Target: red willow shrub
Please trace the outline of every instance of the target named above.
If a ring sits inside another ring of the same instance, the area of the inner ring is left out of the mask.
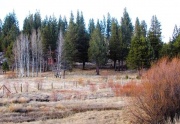
[[[122,85],[118,83],[114,83],[114,85],[113,83],[114,87],[112,87],[112,89],[115,95],[118,96],[123,96],[132,97],[137,96],[140,92],[142,88],[142,86],[138,84],[134,81],[131,81],[127,83],[123,85]]]
[[[137,96],[135,98],[134,104],[132,108],[130,109],[131,111],[131,120],[135,123],[139,123],[162,124],[166,123],[169,119],[172,123],[176,119],[180,117],[180,61],[177,57],[171,60],[164,58],[159,61],[147,71],[147,73],[143,76],[141,93]]]

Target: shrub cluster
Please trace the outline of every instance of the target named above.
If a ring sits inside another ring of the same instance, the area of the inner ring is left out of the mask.
[[[145,75],[143,75],[142,85],[142,89],[140,93],[137,97],[136,95],[134,102],[133,100],[133,107],[131,107],[131,118],[134,123],[143,123],[156,124],[163,124],[170,120],[173,124],[176,119],[179,119],[180,115],[180,60],[176,58],[170,60],[166,58],[164,58],[159,61],[150,69],[149,69]]]
[[[134,81],[131,81],[126,84],[122,85],[119,83],[111,83],[111,87],[116,97],[117,96],[123,96],[132,97],[136,96],[140,93],[141,89],[142,88],[140,84],[138,84]]]

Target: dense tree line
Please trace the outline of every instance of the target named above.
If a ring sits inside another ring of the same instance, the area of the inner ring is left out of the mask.
[[[15,12],[11,12],[13,13],[9,13],[5,18],[1,28],[1,36],[0,40],[1,38],[0,44],[1,42],[1,47],[2,51],[4,51],[7,58],[8,58],[9,62],[9,64],[13,64],[13,61],[14,59],[12,51],[13,45],[16,39],[20,32],[19,27],[18,21],[16,17]]]
[[[180,47],[180,29],[176,26],[175,26],[172,38],[169,43],[163,43],[161,37],[161,25],[156,16],[152,16],[151,24],[149,30],[147,29],[147,25],[144,20],[140,21],[137,17],[134,27],[130,17],[125,7],[121,21],[113,17],[109,13],[100,20],[98,19],[95,23],[94,19],[90,19],[87,28],[85,23],[83,13],[78,11],[75,18],[72,12],[68,23],[66,17],[60,17],[58,19],[53,15],[42,20],[41,15],[38,11],[34,14],[30,14],[24,19],[23,28],[20,32],[18,21],[15,12],[7,14],[3,22],[0,19],[0,51],[4,52],[7,58],[9,66],[16,71],[19,76],[37,76],[41,71],[56,70],[59,76],[61,69],[72,69],[74,61],[83,63],[82,69],[85,69],[85,63],[90,61],[96,64],[96,71],[99,75],[99,68],[107,63],[110,58],[113,62],[113,68],[116,70],[124,70],[125,64],[129,68],[141,70],[141,69],[150,67],[152,63],[156,61],[163,56],[169,56],[169,58],[180,55],[179,49]],[[48,63],[50,57],[56,63]]]
[[[168,43],[163,44],[161,52],[163,57],[164,56],[169,57],[170,59],[174,57],[180,57],[180,26],[179,29],[177,25],[175,25],[172,36],[172,40],[171,38]]]

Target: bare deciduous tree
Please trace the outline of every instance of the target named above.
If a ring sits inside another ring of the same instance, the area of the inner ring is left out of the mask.
[[[57,45],[57,70],[56,75],[57,77],[61,77],[61,73],[62,69],[61,71],[63,59],[63,51],[64,39],[61,29],[58,36]]]
[[[30,43],[27,37],[26,38],[26,43],[25,41],[26,49],[26,53],[25,51],[26,57],[26,76],[29,77],[30,75],[29,71],[30,67],[30,56],[29,43]]]
[[[31,50],[32,56],[31,54],[32,60],[31,61],[32,73],[32,77],[34,77],[35,63],[36,47],[36,37],[37,39],[36,35],[36,31],[34,30],[32,30],[31,41]]]
[[[19,77],[28,76],[29,76],[29,60],[30,60],[29,56],[30,58],[29,53],[29,41],[27,36],[22,33],[17,37],[15,44],[14,42],[14,44],[13,48],[14,54],[15,64],[16,68],[16,72]]]
[[[36,72],[36,76],[38,76],[38,72],[42,73],[41,72],[41,67],[43,59],[43,53],[42,46],[41,33],[39,29],[38,29],[37,33],[36,30],[32,30],[31,40],[31,44],[32,60],[32,77],[33,77],[35,72]]]
[[[38,52],[39,64],[39,70],[41,76],[42,65],[43,61],[43,50],[42,46],[43,48],[41,37],[41,33],[39,29],[38,32],[38,39],[37,37],[38,43],[37,42],[38,46],[37,44],[38,48]]]

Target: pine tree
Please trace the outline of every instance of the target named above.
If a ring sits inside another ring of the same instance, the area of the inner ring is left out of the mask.
[[[91,36],[95,28],[94,19],[90,19],[89,22],[88,28],[89,38]]]
[[[13,11],[13,13],[10,13],[5,17],[4,22],[2,26],[2,46],[4,53],[5,51],[5,56],[6,56],[8,60],[8,64],[10,65],[13,64],[14,59],[13,56],[12,50],[14,42],[15,42],[16,38],[19,34],[19,29],[18,20],[16,19],[16,15]]]
[[[67,29],[65,36],[65,41],[64,45],[65,49],[64,47],[65,51],[65,58],[66,62],[69,67],[68,67],[71,71],[73,67],[73,63],[74,61],[76,56],[75,56],[77,52],[76,48],[76,44],[75,44],[77,40],[77,27],[75,23],[74,22],[74,16],[72,12],[71,11],[71,15],[68,28]]]
[[[148,39],[153,49],[153,58],[154,56],[153,60],[156,60],[160,58],[160,52],[162,47],[161,32],[161,27],[160,23],[157,18],[156,16],[153,16],[151,20],[151,26],[148,33]]]
[[[107,15],[107,19],[106,23],[107,21],[106,30],[106,37],[109,42],[111,30],[111,20],[112,20],[109,12]]]
[[[124,39],[122,39],[125,45],[126,47],[127,45],[127,48],[130,46],[132,34],[133,32],[133,26],[131,20],[127,11],[125,7],[124,11],[123,16],[121,19],[121,28],[123,37],[122,38]]]
[[[145,30],[142,29],[145,29],[145,22],[140,23],[138,18],[136,18],[135,29],[133,34],[133,38],[132,39],[129,53],[127,59],[127,63],[129,68],[136,69],[140,71],[142,68],[146,67],[146,68],[150,66],[150,60],[152,53],[152,49],[145,36],[147,35],[145,34],[144,33]]]
[[[163,57],[167,57],[171,58],[175,56],[176,53],[175,50],[176,52],[175,47],[172,41],[171,40],[167,43],[163,43],[162,49],[161,50],[161,54],[160,52],[162,58]]]
[[[53,53],[56,49],[57,43],[56,44],[58,37],[58,26],[56,18],[53,16],[52,18],[50,15],[49,19],[46,17],[43,22],[42,25],[42,32],[43,46],[44,52],[47,54],[49,50],[49,47]],[[53,56],[55,57],[54,54]]]
[[[96,66],[96,72],[98,76],[99,74],[99,69],[100,65],[101,65],[105,62],[106,58],[106,48],[103,35],[102,35],[99,27],[97,25],[91,36],[90,45],[89,50],[88,48],[88,53],[89,59],[93,62],[95,62]]]
[[[0,37],[2,34],[2,20],[0,18]]]
[[[109,41],[109,52],[110,50],[109,54],[109,58],[113,60],[114,62],[114,68],[116,68],[116,62],[119,58],[120,46],[119,35],[119,31],[118,31],[119,29],[117,20],[114,18],[112,19],[111,30],[111,35]]]
[[[33,26],[36,31],[37,34],[39,28],[41,28],[41,17],[40,12],[37,11],[34,15],[34,16],[33,20],[34,18],[33,22]]]
[[[66,17],[63,18],[63,20],[61,16],[59,17],[58,26],[58,32],[62,31],[63,35],[64,35],[67,28],[67,24]]]
[[[142,34],[145,38],[147,35],[147,25],[145,21],[143,21],[145,20],[141,21],[141,26],[140,24],[141,32],[141,36]]]
[[[123,68],[123,62],[125,61],[129,51],[131,41],[133,30],[133,26],[131,20],[127,11],[125,7],[124,11],[123,16],[121,19],[121,25],[119,30],[120,34],[119,37],[120,35],[120,46],[121,46],[120,50],[119,61],[121,61],[121,65]]]
[[[51,48],[52,51],[55,51],[57,45],[58,33],[58,26],[57,28],[58,24],[57,26],[57,20],[55,16],[53,14],[53,17],[50,17],[49,20],[49,24],[50,28],[49,32],[50,38],[49,44]]]
[[[0,52],[2,52],[2,22],[0,18]]]
[[[3,72],[5,73],[7,73],[5,72],[9,70],[9,66],[7,62],[5,62],[7,61],[3,62],[2,67]]]
[[[180,35],[178,36],[177,37],[173,44],[174,48],[173,52],[174,54],[174,56],[180,57]]]
[[[57,45],[58,33],[59,33],[58,29],[58,25],[57,20],[53,14],[52,18],[50,15],[49,19],[47,16],[42,22],[41,31],[42,42],[43,54],[44,61],[43,64],[43,69],[46,70],[50,69],[52,70],[54,69],[54,65],[50,64],[50,66],[48,66],[48,58],[51,58],[51,60],[55,58],[56,58],[56,54],[55,56]]]
[[[29,39],[32,33],[32,31],[34,27],[34,19],[33,14],[29,14],[29,16],[24,19],[23,28],[23,33],[24,33],[29,36],[28,37]]]
[[[172,36],[172,42],[175,42],[178,37],[180,34],[180,28],[177,27],[177,25],[175,25]]]
[[[165,56],[167,56],[171,58],[173,57],[177,57],[178,55],[178,58],[180,54],[179,50],[180,46],[180,27],[179,29],[177,25],[175,25],[172,36],[172,40],[168,41],[170,42],[166,44],[163,44],[162,53],[161,54]]]
[[[50,35],[49,34],[50,26],[48,17],[46,16],[44,20],[42,21],[42,25],[41,29],[42,35],[43,49],[43,51],[47,56],[49,44]]]
[[[82,62],[83,64],[83,69],[85,69],[85,62],[89,61],[88,60],[88,50],[89,44],[88,39],[89,41],[88,36],[88,34],[87,34],[85,26],[84,19],[82,12],[81,13],[80,15],[78,10],[77,15],[76,21],[77,31],[77,35],[76,48],[77,52],[76,57],[78,59],[75,59],[79,62]]]
[[[106,20],[105,16],[103,16],[103,20],[100,21],[101,31],[101,32],[106,39]]]

